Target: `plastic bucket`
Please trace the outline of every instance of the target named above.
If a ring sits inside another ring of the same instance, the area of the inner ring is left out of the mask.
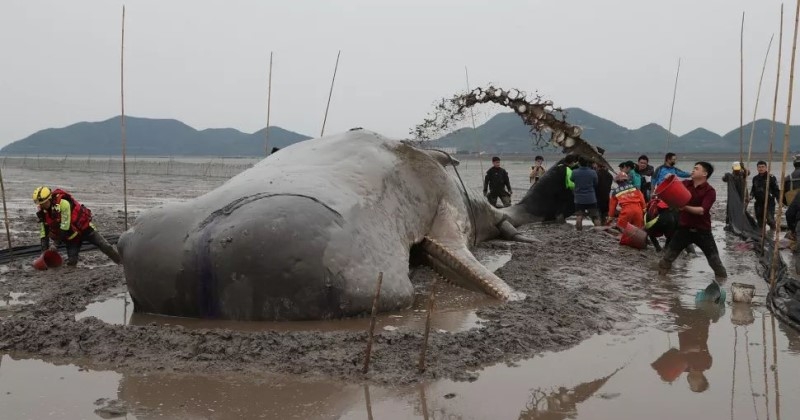
[[[621,243],[638,249],[642,249],[646,248],[647,240],[647,233],[643,230],[637,227],[632,224],[628,223],[624,229],[622,235],[622,239]]]
[[[748,284],[735,282],[731,284],[731,289],[733,296],[733,302],[748,303],[752,302],[755,290],[755,286]]]
[[[49,268],[53,268],[61,266],[63,262],[63,259],[57,251],[47,250],[42,253],[33,263],[33,267],[38,270],[46,270]]]
[[[657,187],[655,191],[659,198],[668,204],[673,207],[682,207],[686,205],[691,198],[691,194],[677,177],[673,174],[671,174],[661,183]]]

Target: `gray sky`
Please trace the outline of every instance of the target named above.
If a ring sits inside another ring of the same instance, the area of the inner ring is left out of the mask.
[[[673,129],[679,135],[701,126],[723,134],[739,124],[739,35],[741,15],[745,10],[745,121],[751,120],[759,76],[770,34],[776,34],[760,101],[759,118],[770,118],[775,81],[780,0],[613,0],[511,1],[426,0],[378,1],[135,0],[126,2],[126,115],[178,119],[196,128],[231,127],[250,133],[265,126],[269,51],[275,51],[271,124],[313,136],[319,135],[337,50],[343,50],[326,129],[327,134],[358,126],[401,138],[431,110],[433,101],[465,89],[464,66],[468,66],[472,87],[489,83],[543,93],[561,107],[580,107],[632,129],[651,122],[667,125],[678,56],[683,59]],[[44,128],[65,126],[79,121],[99,121],[120,113],[119,60],[122,0],[1,0],[0,13],[0,146]],[[785,3],[783,86],[778,109],[779,120],[784,120],[795,3]],[[799,111],[793,113],[792,123],[800,123]]]

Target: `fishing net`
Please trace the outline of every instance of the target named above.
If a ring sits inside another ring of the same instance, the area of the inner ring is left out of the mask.
[[[753,217],[746,210],[742,196],[735,184],[737,179],[731,175],[727,179],[727,208],[729,220],[729,228],[733,233],[749,242],[754,243],[753,249],[759,257],[758,273],[769,284],[774,261],[775,287],[768,293],[767,302],[770,309],[776,317],[796,330],[800,330],[800,281],[780,254],[778,243],[766,234],[762,243],[761,231]]]

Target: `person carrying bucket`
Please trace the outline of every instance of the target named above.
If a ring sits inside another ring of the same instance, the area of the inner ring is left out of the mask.
[[[628,181],[628,175],[624,172],[620,172],[615,178],[617,185],[611,192],[608,209],[610,215],[614,214],[618,204],[620,208],[619,215],[617,219],[616,227],[625,232],[633,230],[629,225],[639,229],[644,228],[644,212],[646,208],[646,204],[643,193]],[[642,241],[638,241],[634,236],[623,233],[620,239],[620,244],[639,248],[643,248],[646,243],[646,235]],[[609,225],[613,222],[609,221]]]
[[[49,245],[52,238],[56,244],[65,243],[68,255],[67,266],[76,266],[81,246],[84,241],[94,244],[113,261],[118,264],[122,261],[119,254],[96,229],[92,221],[92,211],[78,202],[66,191],[59,189],[52,190],[44,185],[35,189],[33,193],[33,200],[38,209],[37,216],[40,226],[40,234],[42,251],[56,250],[54,246]]]
[[[672,195],[681,197],[683,202],[674,204],[680,209],[678,228],[667,246],[663,257],[659,262],[659,274],[663,275],[669,272],[675,259],[679,256],[681,252],[691,244],[697,245],[703,252],[716,277],[727,278],[727,272],[722,263],[711,229],[711,218],[710,211],[716,199],[716,191],[707,181],[715,169],[709,162],[700,161],[695,164],[690,179],[676,183],[674,178],[667,181],[672,189],[683,187],[682,191],[667,195],[657,190],[662,199],[668,202]]]

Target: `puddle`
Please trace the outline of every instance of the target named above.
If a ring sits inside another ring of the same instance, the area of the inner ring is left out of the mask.
[[[93,404],[99,398],[116,398],[118,386],[123,376],[114,372],[81,371],[76,365],[57,366],[37,360],[18,360],[3,354],[0,358],[0,413],[0,417],[17,419],[72,418],[98,418],[94,411],[98,407]]]
[[[9,292],[8,296],[0,297],[0,308],[10,307],[17,305],[25,305],[33,303],[31,300],[21,299],[28,294],[26,293]]]
[[[360,318],[326,321],[276,322],[251,322],[208,320],[165,316],[148,314],[132,313],[133,306],[128,292],[119,292],[109,299],[89,304],[84,311],[76,315],[76,320],[92,316],[110,324],[119,325],[146,325],[152,323],[167,325],[177,325],[194,329],[220,328],[244,331],[274,330],[279,331],[327,331],[342,330],[363,331],[369,327],[370,322],[369,318]],[[498,303],[494,300],[478,293],[472,293],[446,283],[438,282],[435,306],[435,315],[431,322],[432,329],[451,332],[462,331],[480,326],[481,319],[474,313],[477,308]],[[428,290],[418,290],[414,305],[408,310],[382,314],[376,318],[376,329],[402,329],[421,330],[426,323]],[[494,272],[511,260],[512,255],[510,251],[488,253],[480,256],[479,260]]]
[[[97,318],[107,323],[115,325],[126,325],[130,324],[133,306],[128,292],[124,291],[116,294],[111,298],[106,300],[89,304],[83,312],[76,314],[75,319],[78,320],[92,316]]]
[[[69,418],[92,417],[98,398],[119,399],[128,408],[127,418],[193,418],[418,419],[450,418],[469,419],[499,418],[544,419],[589,418],[606,419],[629,418],[667,419],[684,418],[722,419],[737,418],[776,418],[778,408],[788,419],[800,406],[800,402],[792,397],[800,388],[800,336],[775,322],[775,347],[771,314],[755,309],[752,323],[737,326],[730,305],[717,314],[683,303],[683,296],[662,307],[643,306],[672,320],[673,332],[650,327],[624,336],[610,334],[595,336],[568,351],[552,352],[512,365],[499,364],[480,371],[475,382],[440,381],[403,387],[388,387],[326,381],[311,381],[279,376],[167,374],[135,374],[80,370],[74,366],[56,366],[39,361],[15,360],[5,355],[0,364],[0,412],[15,413],[16,418]]]
[[[119,325],[147,325],[153,323],[164,325],[179,325],[187,328],[200,329],[209,329],[216,328],[243,331],[261,331],[265,330],[286,331],[330,331],[343,330],[362,331],[368,329],[370,322],[369,318],[355,318],[340,320],[320,321],[272,322],[252,322],[196,319],[137,313],[132,313],[132,302],[127,292],[120,292],[110,299],[89,304],[85,310],[76,315],[76,320],[92,316],[110,324]],[[481,319],[475,314],[475,308],[496,303],[487,297],[476,293],[466,293],[463,289],[447,284],[440,284],[437,288],[435,315],[431,322],[431,328],[446,331],[461,331],[480,326]],[[426,304],[427,296],[418,295],[417,303],[410,310],[381,314],[376,319],[376,330],[385,329],[423,329],[426,321]]]
[[[504,252],[500,252],[488,255],[479,259],[482,264],[488,269],[493,272],[498,270],[511,260],[512,254],[509,250]]]

